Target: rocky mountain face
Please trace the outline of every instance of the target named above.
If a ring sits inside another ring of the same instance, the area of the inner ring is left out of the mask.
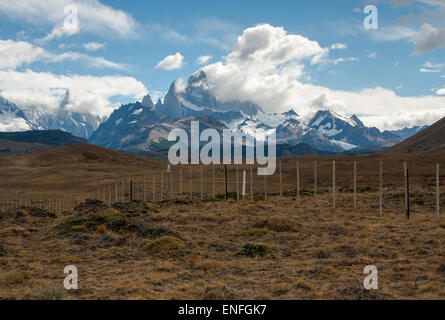
[[[72,103],[69,90],[58,109],[50,113],[46,113],[35,107],[23,109],[0,97],[0,131],[50,130],[59,129],[83,138],[88,138],[91,143],[112,149],[145,152],[167,149],[172,143],[168,143],[168,135],[175,127],[189,130],[191,120],[201,121],[201,131],[210,128],[221,130],[226,128],[253,136],[257,129],[272,130],[276,128],[277,144],[293,147],[302,144],[323,152],[339,153],[351,150],[378,150],[392,146],[426,128],[417,127],[394,131],[381,131],[376,128],[366,127],[357,116],[345,117],[328,110],[320,110],[312,117],[302,117],[293,109],[281,114],[271,114],[264,112],[260,106],[253,102],[217,97],[214,93],[205,73],[200,70],[189,78],[186,88],[179,88],[177,83],[173,82],[163,100],[159,99],[155,104],[149,94],[139,102],[124,105],[114,111],[107,120],[86,113],[73,112],[70,107]]]
[[[400,130],[396,130],[388,131],[391,133],[403,139],[407,139],[411,137],[428,128],[428,126],[415,126],[411,128],[405,128]]]
[[[350,147],[368,147],[376,145],[380,145],[392,140],[397,140],[399,137],[389,132],[381,132],[376,128],[366,127],[355,115],[350,118],[347,118],[330,111],[326,110],[324,111],[318,111],[314,117],[309,123],[309,126],[317,130],[318,132],[331,141],[338,144],[346,149]]]
[[[217,98],[212,92],[205,73],[201,71],[194,74],[189,80],[185,90],[180,90],[174,81],[171,86],[163,102],[159,99],[155,105],[149,96],[144,97],[142,102],[123,106],[112,114],[108,120],[102,124],[89,140],[92,143],[114,149],[149,152],[155,150],[161,150],[172,145],[167,141],[169,132],[176,128],[183,128],[189,131],[190,121],[198,120],[203,124],[202,131],[207,127],[219,129],[227,128],[233,131],[239,131],[246,135],[254,135],[256,129],[272,130],[276,128],[277,144],[282,145],[296,146],[301,144],[308,145],[317,150],[336,153],[359,148],[368,148],[376,146],[390,146],[400,142],[400,136],[388,131],[382,132],[376,128],[366,127],[356,115],[347,118],[328,110],[320,110],[310,119],[302,117],[292,109],[282,114],[269,114],[264,112],[261,107],[252,102]]]
[[[35,129],[32,123],[29,122],[24,113],[18,106],[11,102],[0,96],[0,132],[23,131]]]

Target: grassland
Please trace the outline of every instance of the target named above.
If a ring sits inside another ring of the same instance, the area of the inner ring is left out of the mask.
[[[267,178],[269,199],[264,202],[264,178],[253,176],[254,200],[244,199],[236,201],[235,167],[229,165],[229,200],[223,201],[223,167],[215,167],[217,200],[211,199],[213,183],[211,166],[203,168],[204,201],[200,201],[200,168],[193,168],[193,184],[188,176],[190,167],[183,167],[183,197],[176,200],[166,200],[169,190],[165,189],[164,200],[153,203],[140,201],[120,201],[112,205],[94,200],[80,205],[75,209],[57,213],[43,209],[25,207],[0,211],[0,298],[7,299],[445,299],[445,227],[444,214],[438,222],[435,213],[435,163],[445,166],[445,155],[376,155],[367,157],[299,157],[282,159],[284,198],[279,198],[279,174]],[[0,196],[2,200],[17,196],[22,198],[43,196],[66,197],[74,194],[84,198],[93,190],[131,176],[138,182],[143,175],[155,175],[158,182],[165,163],[127,155],[87,145],[77,145],[23,156],[0,159]],[[403,161],[408,162],[411,176],[411,220],[405,218],[403,187]],[[363,270],[366,265],[375,265],[379,271],[379,291],[365,291],[362,287],[364,277]],[[63,290],[64,266],[74,264],[79,270],[79,291]],[[378,167],[381,160],[384,165],[384,217],[379,217],[378,198]],[[354,161],[358,161],[358,209],[354,211],[352,203],[352,170]],[[337,209],[332,207],[332,160],[337,160]],[[301,200],[296,199],[296,160],[300,160],[301,176]],[[316,207],[313,195],[315,159],[318,167],[318,203]],[[178,168],[174,168],[173,196],[179,197]],[[188,198],[191,184],[194,199]],[[239,171],[245,170],[250,171],[250,167],[240,166]],[[441,203],[444,208],[445,195],[441,194]]]
[[[303,197],[299,206],[294,197],[273,198],[268,201],[240,201],[190,202],[186,200],[166,201],[154,204],[138,202],[116,204],[111,208],[95,201],[79,207],[77,211],[54,215],[42,210],[27,208],[0,213],[0,297],[4,299],[445,299],[445,220],[437,221],[432,212],[414,209],[416,213],[408,222],[400,208],[400,199],[387,200],[385,217],[378,216],[375,193],[360,193],[360,211],[350,209],[351,194],[340,194],[338,210],[330,209],[330,198],[327,194],[319,196],[319,207],[314,207],[312,196]],[[379,291],[362,290],[363,268],[368,265],[376,265],[379,271]],[[79,290],[70,292],[63,290],[64,266],[74,264],[79,270]]]

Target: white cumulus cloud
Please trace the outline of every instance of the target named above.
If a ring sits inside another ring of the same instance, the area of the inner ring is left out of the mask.
[[[207,74],[209,88],[222,100],[238,99],[244,101],[250,100],[261,105],[266,112],[283,112],[293,108],[301,115],[311,115],[319,108],[328,108],[341,114],[350,115],[356,114],[363,119],[365,124],[383,129],[392,129],[421,124],[429,124],[445,116],[445,98],[437,95],[416,97],[400,97],[393,90],[379,87],[373,88],[366,88],[356,91],[335,90],[306,82],[305,67],[310,64],[322,62],[322,58],[328,54],[329,50],[320,46],[316,41],[312,41],[302,36],[288,34],[283,28],[266,25],[260,25],[246,30],[239,38],[233,51],[224,60],[201,68]],[[325,102],[320,105],[320,100]]]
[[[76,6],[79,19],[79,30],[71,30],[71,33],[77,33],[76,31],[98,34],[102,34],[106,33],[110,35],[124,37],[132,36],[136,34],[137,24],[130,14],[103,4],[97,0],[22,0],[18,1],[0,1],[0,13],[6,16],[13,21],[19,23],[23,22],[32,24],[38,26],[49,26],[54,30],[48,35],[46,41],[61,36],[68,31],[63,28],[63,23],[66,17],[64,10],[66,6]]]
[[[206,55],[202,56],[201,56],[196,60],[197,64],[202,65],[207,64],[212,58],[212,56]]]
[[[89,112],[102,116],[108,115],[120,104],[114,99],[119,99],[128,98],[134,100],[142,98],[148,91],[141,82],[131,77],[115,76],[107,76],[101,77],[73,75],[58,75],[47,72],[36,72],[29,70],[22,72],[10,70],[0,71],[0,94],[6,98],[21,106],[25,106],[34,105],[49,110],[57,108],[67,89],[69,89],[73,100],[71,108],[76,111]]]
[[[69,51],[58,54],[52,53],[42,48],[27,42],[10,40],[0,40],[0,70],[9,69],[15,70],[19,67],[26,66],[38,61],[45,63],[59,63],[65,61],[76,61],[87,64],[88,66],[98,68],[109,68],[123,70],[127,68],[125,65],[113,62],[101,57],[94,57],[81,53]]]
[[[184,66],[184,57],[179,52],[174,55],[170,55],[166,57],[156,65],[155,69],[161,69],[169,71],[180,69]]]
[[[101,49],[105,47],[107,45],[104,43],[91,42],[83,45],[84,48],[88,51],[96,51]]]

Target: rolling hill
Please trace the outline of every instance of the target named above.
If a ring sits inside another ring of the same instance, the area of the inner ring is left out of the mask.
[[[76,137],[69,133],[59,130],[33,130],[35,131],[15,132],[0,132],[0,156],[11,156],[30,153],[55,148],[75,144],[81,144],[86,143],[85,139]]]
[[[445,153],[445,118],[444,118],[428,128],[422,131],[416,135],[410,138],[395,146],[381,152],[383,154],[434,154]]]
[[[159,170],[161,162],[141,157],[126,154],[87,144],[75,144],[73,145],[16,156],[0,158],[0,174],[2,178],[0,182],[0,193],[3,197],[20,195],[29,196],[35,195],[64,196],[88,192],[106,183],[113,183],[121,179],[148,174],[154,170]]]

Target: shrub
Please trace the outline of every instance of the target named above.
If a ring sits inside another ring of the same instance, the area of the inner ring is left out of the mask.
[[[314,254],[316,258],[321,259],[326,259],[330,257],[330,253],[329,250],[325,249],[320,249],[316,250]]]
[[[268,234],[269,232],[269,230],[264,228],[258,228],[254,229],[250,229],[243,232],[242,233],[241,235],[246,238],[257,238],[262,237]]]
[[[185,247],[183,241],[178,238],[170,236],[163,236],[159,238],[146,245],[144,249],[154,256],[159,257],[172,257],[183,256],[185,253]]]
[[[70,232],[75,233],[86,233],[88,231],[85,225],[76,225],[71,227]]]
[[[40,291],[31,294],[31,297],[38,300],[60,300],[64,298],[65,294],[65,293],[62,289],[49,287],[51,288],[46,288]]]
[[[97,227],[96,232],[100,234],[102,234],[106,232],[107,230],[106,226],[104,225],[100,225],[98,226]]]
[[[360,283],[355,283],[346,288],[338,290],[334,295],[335,300],[385,300],[385,297],[381,294],[374,290],[365,290]]]
[[[264,257],[270,255],[274,256],[277,250],[265,244],[259,243],[247,243],[241,247],[237,254],[237,256],[253,257],[261,256],[259,257]]]
[[[224,286],[218,286],[216,287],[207,287],[204,291],[203,296],[203,300],[232,300],[234,299],[234,295]]]
[[[127,219],[127,217],[118,211],[112,210],[103,214],[102,214],[100,218],[106,223],[107,223],[120,219]]]
[[[7,287],[12,286],[23,284],[25,281],[25,275],[22,273],[18,271],[14,271],[7,273],[2,276],[1,275],[0,282],[2,285]]]
[[[214,260],[207,260],[205,261],[204,261],[196,263],[196,266],[195,266],[197,270],[207,271],[212,270],[219,269],[222,267],[222,263],[218,261]]]
[[[258,224],[257,226],[261,228],[265,228],[276,232],[291,232],[296,230],[296,224],[291,221],[285,217],[277,215],[275,215],[268,218],[268,219],[263,222]]]
[[[9,251],[6,248],[2,242],[0,240],[0,257],[6,257],[10,255]]]
[[[445,259],[443,259],[440,264],[438,270],[438,272],[442,274],[444,277],[445,275]]]
[[[263,194],[255,194],[253,200],[256,201],[265,201],[265,195]]]

